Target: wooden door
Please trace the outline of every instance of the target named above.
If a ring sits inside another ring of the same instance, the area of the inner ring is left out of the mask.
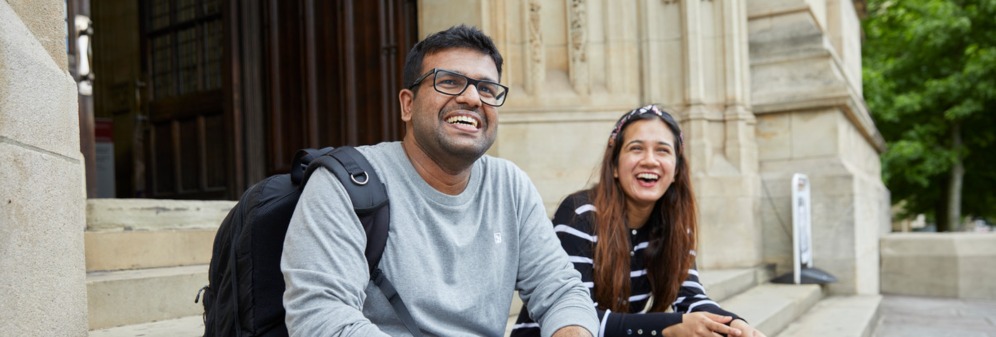
[[[367,144],[400,139],[403,131],[397,98],[401,86],[404,55],[417,40],[416,0],[310,0],[292,1],[272,0],[250,1],[218,0],[141,0],[143,72],[146,82],[142,103],[147,116],[144,161],[135,160],[135,164],[146,168],[147,197],[187,199],[236,199],[250,185],[272,174],[286,172],[295,151],[299,148]]]
[[[146,134],[147,150],[146,162],[137,164],[147,166],[147,189],[149,197],[179,199],[216,199],[228,197],[230,181],[225,163],[231,159],[231,154],[226,153],[226,143],[231,141],[225,134],[226,122],[223,106],[222,73],[223,37],[222,0],[142,0],[141,7],[143,74],[147,80],[143,103],[148,117]]]
[[[264,118],[266,141],[266,167],[260,171],[270,174],[287,171],[290,159],[298,148],[309,147],[372,144],[401,138],[402,126],[397,96],[401,87],[404,56],[417,40],[416,0],[387,0],[373,1],[351,0],[323,1],[316,0],[294,1],[271,0],[264,10],[266,29],[266,80],[267,113]]]
[[[368,144],[400,139],[403,131],[397,98],[401,86],[404,57],[417,40],[416,0],[337,0],[329,1],[313,0],[291,1],[268,0],[247,2],[231,1],[226,5],[226,27],[232,34],[226,45],[233,55],[226,69],[226,98],[231,102],[225,111],[232,123],[230,133],[236,140],[231,150],[241,156],[234,157],[232,195],[237,196],[250,185],[270,175],[287,171],[295,151],[300,148]]]

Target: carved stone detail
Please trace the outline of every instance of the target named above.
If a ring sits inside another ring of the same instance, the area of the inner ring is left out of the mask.
[[[544,48],[540,14],[541,6],[537,0],[532,0],[528,2],[527,24],[528,40],[527,51],[528,55],[526,65],[526,80],[524,84],[527,93],[534,94],[545,80],[545,50]]]
[[[589,82],[587,58],[587,20],[586,5],[584,0],[569,0],[569,32],[568,36],[569,66],[569,77],[572,86],[577,93],[585,95],[589,93]]]

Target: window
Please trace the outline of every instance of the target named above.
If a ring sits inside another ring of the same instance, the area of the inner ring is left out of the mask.
[[[154,100],[220,89],[221,85],[222,33],[222,23],[220,0],[148,0],[146,4],[145,28],[148,43],[147,51],[152,87],[152,96]]]

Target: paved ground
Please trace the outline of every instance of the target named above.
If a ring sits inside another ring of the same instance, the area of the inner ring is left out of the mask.
[[[880,305],[881,319],[874,335],[876,337],[996,337],[996,301],[990,300],[976,300],[885,295]]]

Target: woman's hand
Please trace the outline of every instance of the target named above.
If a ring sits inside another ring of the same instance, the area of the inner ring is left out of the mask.
[[[752,327],[747,323],[742,320],[738,319],[733,321],[730,325],[732,327],[738,329],[742,331],[741,337],[767,337],[763,333],[756,329]]]
[[[682,323],[673,325],[667,328],[662,331],[665,336],[672,337],[718,337],[725,335],[733,337],[741,337],[742,331],[737,328],[725,325],[731,321],[732,317],[728,316],[722,316],[706,312],[694,312],[682,315]]]

